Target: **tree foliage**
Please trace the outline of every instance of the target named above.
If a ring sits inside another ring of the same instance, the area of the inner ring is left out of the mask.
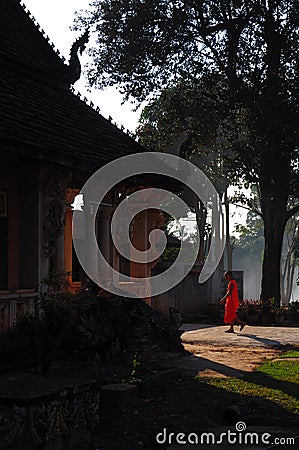
[[[227,81],[223,76],[213,74],[211,75],[204,75],[201,79],[191,82],[180,81],[177,85],[162,91],[161,95],[153,100],[143,110],[140,119],[140,125],[137,130],[137,134],[142,144],[154,150],[166,150],[175,142],[179,142],[182,136],[188,136],[188,145],[191,156],[207,175],[215,182],[225,177],[232,183],[243,184],[257,182],[260,159],[260,154],[257,150],[254,135],[251,129],[252,119],[249,107],[240,102],[231,107],[229,87]]]
[[[263,230],[263,224],[261,218],[257,215],[255,213],[249,212],[246,221],[246,225],[236,225],[235,231],[238,235],[238,237],[235,241],[234,245],[235,249],[240,249],[244,255],[245,253],[248,260],[252,258],[258,261],[262,262],[262,254],[264,245]]]
[[[219,0],[212,2],[205,0],[172,0],[96,0],[89,11],[77,13],[74,29],[91,28],[97,42],[89,49],[91,60],[88,70],[90,84],[102,87],[118,84],[125,94],[142,100],[156,93],[162,93],[143,114],[143,123],[163,122],[156,130],[163,144],[163,133],[172,136],[175,132],[192,132],[201,146],[215,146],[215,141],[231,149],[231,159],[245,175],[253,181],[259,180],[264,165],[279,165],[281,170],[286,170],[288,188],[298,192],[299,179],[298,126],[298,64],[299,60],[298,39],[299,14],[296,0]],[[172,121],[172,129],[164,125]]]
[[[93,1],[91,10],[78,13],[74,28],[79,29],[91,28],[96,35],[96,44],[89,50],[93,61],[89,68],[90,83],[102,86],[121,84],[126,92],[141,100],[181,79],[188,80],[198,79],[203,73],[222,73],[233,85],[235,91],[248,87],[258,92],[278,85],[278,80],[285,79],[283,94],[286,98],[292,97],[294,90],[298,90],[294,77],[296,66],[299,15],[296,0],[219,0],[212,2],[208,0],[100,0]],[[272,54],[275,49],[283,59],[283,64]],[[291,93],[286,87],[292,83]]]

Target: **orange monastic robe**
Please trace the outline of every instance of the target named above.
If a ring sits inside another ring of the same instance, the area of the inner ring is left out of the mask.
[[[229,281],[228,286],[228,293],[231,289],[231,286],[233,286],[233,289],[231,294],[227,297],[225,307],[224,323],[230,324],[232,320],[234,320],[237,316],[236,312],[239,306],[238,290],[237,281],[233,279]]]

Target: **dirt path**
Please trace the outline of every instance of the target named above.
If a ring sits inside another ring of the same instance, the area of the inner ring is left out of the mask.
[[[185,348],[189,354],[182,356],[176,360],[175,365],[180,369],[192,375],[223,377],[238,377],[244,375],[244,372],[249,372],[255,369],[257,363],[273,357],[279,357],[283,349],[299,346],[299,328],[257,327],[247,327],[240,333],[236,330],[236,334],[225,334],[227,327],[223,326],[201,325],[184,325],[182,328],[186,331],[182,336],[182,340]]]
[[[245,374],[243,372],[251,372],[260,361],[277,356],[282,352],[280,350],[261,348],[249,348],[237,346],[216,347],[211,345],[195,345],[185,344],[184,346],[186,350],[192,354],[192,355],[181,358],[177,365],[183,370],[197,374],[201,376],[228,377],[239,377]]]

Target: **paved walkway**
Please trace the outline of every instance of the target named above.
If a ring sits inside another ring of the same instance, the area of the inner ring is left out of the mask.
[[[228,326],[201,325],[187,324],[181,328],[186,331],[182,334],[182,340],[185,348],[189,353],[178,358],[175,362],[176,367],[185,373],[191,376],[228,377],[239,377],[254,370],[257,363],[269,358],[278,357],[281,350],[289,346],[299,348],[299,328],[257,327],[246,326],[241,333],[237,331],[239,327],[235,327],[236,333],[234,334],[224,333]]]
[[[273,327],[247,326],[239,333],[239,327],[235,327],[235,334],[224,333],[228,326],[202,325],[187,324],[182,326],[182,328],[185,332],[182,337],[184,343],[201,344],[237,346],[271,347],[280,348],[287,345],[299,347],[299,328],[289,327]]]

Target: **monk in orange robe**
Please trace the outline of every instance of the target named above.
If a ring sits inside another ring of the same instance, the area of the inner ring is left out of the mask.
[[[234,333],[234,324],[240,324],[240,332],[244,327],[246,322],[241,321],[237,316],[236,312],[239,307],[238,288],[236,280],[233,277],[232,271],[228,271],[224,274],[228,283],[227,294],[218,302],[221,304],[225,302],[225,308],[224,323],[229,324],[230,328],[225,332],[230,333]]]

